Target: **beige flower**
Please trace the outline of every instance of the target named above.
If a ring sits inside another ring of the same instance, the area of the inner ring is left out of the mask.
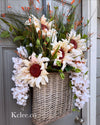
[[[47,35],[49,37],[53,37],[51,36],[55,37],[57,33],[57,32],[52,26],[54,25],[54,21],[50,21],[44,16],[46,15],[43,15],[40,20],[41,23],[42,35],[45,36]]]
[[[81,35],[79,34],[78,36],[74,30],[71,30],[70,34],[68,36],[68,42],[69,40],[70,44],[74,45],[73,46],[71,50],[71,54],[72,53],[75,55],[73,56],[77,56],[83,53],[83,51],[86,51],[86,39],[81,39]]]
[[[25,25],[30,25],[34,24],[34,25],[38,34],[39,31],[42,31],[42,36],[46,36],[50,38],[52,37],[52,42],[56,41],[57,39],[57,35],[56,37],[57,31],[53,28],[54,24],[54,21],[51,21],[46,18],[45,15],[42,16],[40,20],[35,17],[34,15],[30,15],[29,18],[31,20],[27,20],[25,23]]]
[[[74,60],[71,53],[69,53],[70,48],[71,50],[72,45],[70,44],[69,46],[69,43],[67,39],[64,40],[60,41],[53,44],[51,45],[53,45],[53,49],[51,53],[53,54],[51,55],[53,55],[58,47],[59,47],[59,49],[57,53],[57,57],[54,61],[54,65],[57,65],[57,61],[61,62],[63,64],[62,69],[63,71],[64,69],[65,68],[67,64],[74,66],[75,64],[74,65],[73,60]]]
[[[44,57],[43,58],[41,53],[36,59],[36,56],[34,52],[31,57],[30,55],[30,57],[29,60],[25,59],[23,59],[23,65],[19,70],[17,74],[15,74],[15,78],[16,80],[20,79],[20,80],[24,82],[22,83],[26,83],[28,84],[32,87],[36,86],[36,87],[40,88],[40,82],[42,85],[46,85],[47,82],[48,84],[48,76],[47,78],[48,72],[46,71],[47,65],[48,64],[44,62],[48,62],[49,60],[48,58]]]
[[[25,25],[30,25],[34,24],[35,27],[37,32],[41,29],[41,27],[40,20],[35,17],[35,16],[31,14],[29,17],[29,19],[31,19],[31,21],[29,20],[28,19],[25,23]]]

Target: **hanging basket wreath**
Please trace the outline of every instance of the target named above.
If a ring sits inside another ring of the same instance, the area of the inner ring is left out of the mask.
[[[87,39],[88,41],[89,36],[85,34],[83,36],[81,30],[88,25],[89,21],[85,24],[83,22],[83,18],[79,21],[75,21],[74,17],[76,8],[79,5],[73,6],[69,11],[66,22],[62,22],[65,17],[64,14],[60,15],[57,13],[58,7],[55,7],[55,14],[51,14],[51,10],[47,9],[47,15],[40,16],[39,12],[32,2],[29,7],[22,7],[22,10],[27,14],[25,15],[20,15],[12,13],[6,13],[4,17],[3,15],[0,19],[3,22],[9,27],[9,30],[4,30],[3,27],[0,30],[1,31],[0,38],[6,38],[11,37],[18,47],[16,52],[19,57],[13,57],[12,60],[14,64],[14,68],[12,78],[15,84],[15,87],[11,89],[13,96],[13,98],[17,100],[17,104],[22,106],[26,106],[28,97],[29,97],[28,92],[31,86],[33,89],[33,107],[32,105],[33,114],[36,113],[36,118],[33,118],[33,122],[39,125],[39,124],[43,125],[55,120],[63,116],[72,112],[73,111],[82,109],[85,103],[88,102],[89,94],[89,86],[88,73],[88,69],[86,65],[86,61],[84,54],[90,48],[86,46]],[[33,6],[34,6],[35,13],[33,15],[31,11],[32,10]],[[29,15],[29,17],[25,16]],[[6,15],[6,19],[4,18]],[[74,102],[73,97],[75,100]]]

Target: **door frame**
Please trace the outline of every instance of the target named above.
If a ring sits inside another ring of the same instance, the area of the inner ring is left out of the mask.
[[[96,53],[97,49],[97,0],[82,0],[82,16],[88,19],[91,19],[89,25],[87,29],[89,33],[93,33],[92,38],[90,38],[91,43],[92,41],[92,46],[90,50],[88,52],[88,63],[89,71],[90,87],[90,97],[89,101],[85,107],[84,108],[82,112],[82,117],[84,121],[83,125],[96,125],[96,63],[97,51]]]

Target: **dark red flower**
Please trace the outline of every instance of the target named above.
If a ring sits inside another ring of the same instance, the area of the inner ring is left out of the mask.
[[[62,49],[58,50],[62,52],[62,57],[59,57],[60,61],[61,60],[64,58],[65,54],[64,50],[61,48]]]
[[[73,44],[75,49],[77,49],[77,42],[75,40],[71,39],[70,42],[71,43]]]
[[[30,74],[34,77],[39,77],[41,73],[41,66],[38,64],[33,64],[30,68]]]
[[[46,25],[42,24],[41,25],[42,30],[47,29],[48,31],[48,27]]]

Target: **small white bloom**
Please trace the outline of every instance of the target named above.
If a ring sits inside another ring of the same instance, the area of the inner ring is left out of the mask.
[[[23,57],[27,58],[28,57],[28,53],[25,47],[23,46],[19,46],[21,47],[17,48],[18,53],[22,55]]]
[[[81,62],[76,64],[76,67],[82,70],[81,71],[80,73],[71,72],[70,79],[71,77],[71,84],[73,85],[72,90],[77,97],[76,101],[75,102],[75,106],[79,108],[80,109],[82,109],[85,103],[88,102],[90,96],[89,95],[89,82],[88,77],[85,73],[88,71],[86,65],[87,64],[82,62],[85,61],[86,60],[80,60],[79,56],[77,59],[80,61],[81,61]]]
[[[22,84],[22,88],[21,86],[16,86],[16,87],[11,89],[13,96],[13,98],[17,100],[17,104],[24,106],[26,106],[26,103],[29,96],[28,95],[29,88],[28,85],[26,86],[27,85],[23,86],[25,85],[21,83],[19,84]],[[25,89],[26,89],[26,90],[25,91]]]

